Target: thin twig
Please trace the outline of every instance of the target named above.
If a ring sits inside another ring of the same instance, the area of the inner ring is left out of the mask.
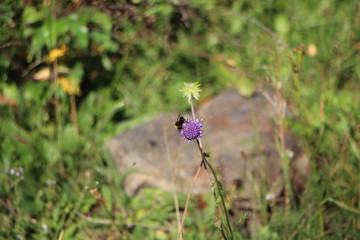
[[[30,73],[34,68],[38,66],[44,62],[45,62],[45,59],[41,59],[41,60],[36,61],[30,64],[22,73],[22,77],[24,77]]]
[[[179,238],[177,239],[183,239],[183,232],[182,234],[183,227],[187,212],[188,207],[191,194],[196,181],[198,177],[201,170],[201,166],[200,165],[195,175],[191,186],[188,193],[184,210],[183,218],[182,219],[181,226],[179,234]]]

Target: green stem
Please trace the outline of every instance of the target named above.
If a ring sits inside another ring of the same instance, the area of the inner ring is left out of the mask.
[[[227,209],[225,203],[224,197],[221,190],[221,184],[216,175],[216,173],[211,165],[205,157],[203,157],[203,161],[205,162],[205,165],[209,167],[214,177],[215,183],[219,193],[221,199],[221,203],[222,205],[223,211],[225,215],[226,222],[228,230],[230,233],[231,239],[235,239],[233,237],[233,232],[231,226]]]

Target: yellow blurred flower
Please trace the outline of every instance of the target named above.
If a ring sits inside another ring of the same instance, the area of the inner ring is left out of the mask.
[[[48,62],[52,62],[56,60],[56,59],[65,55],[67,50],[67,46],[66,45],[62,45],[60,48],[56,48],[50,51],[50,52],[46,59]]]
[[[80,95],[80,89],[78,85],[76,84],[71,83],[68,78],[64,77],[59,77],[57,81],[60,85],[64,92],[65,92],[70,95]]]

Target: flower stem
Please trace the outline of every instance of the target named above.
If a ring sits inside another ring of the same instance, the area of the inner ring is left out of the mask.
[[[218,179],[216,173],[211,165],[205,156],[203,159],[204,163],[204,166],[208,166],[212,173],[214,177],[215,183],[215,188],[216,188],[221,200],[222,209],[225,216],[226,223],[227,227],[227,232],[229,233],[230,239],[234,239],[233,235],[233,231],[231,226],[227,209],[225,204],[225,200],[223,195],[222,192],[222,187],[221,183]]]
[[[193,95],[191,95],[190,102],[191,110],[193,119],[196,119],[194,107],[193,100],[194,99]]]

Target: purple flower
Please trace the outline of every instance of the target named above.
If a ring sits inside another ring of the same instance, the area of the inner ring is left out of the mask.
[[[201,121],[203,120],[195,119],[189,119],[182,125],[182,129],[180,132],[184,138],[191,141],[192,140],[198,139],[203,136],[202,126]]]

